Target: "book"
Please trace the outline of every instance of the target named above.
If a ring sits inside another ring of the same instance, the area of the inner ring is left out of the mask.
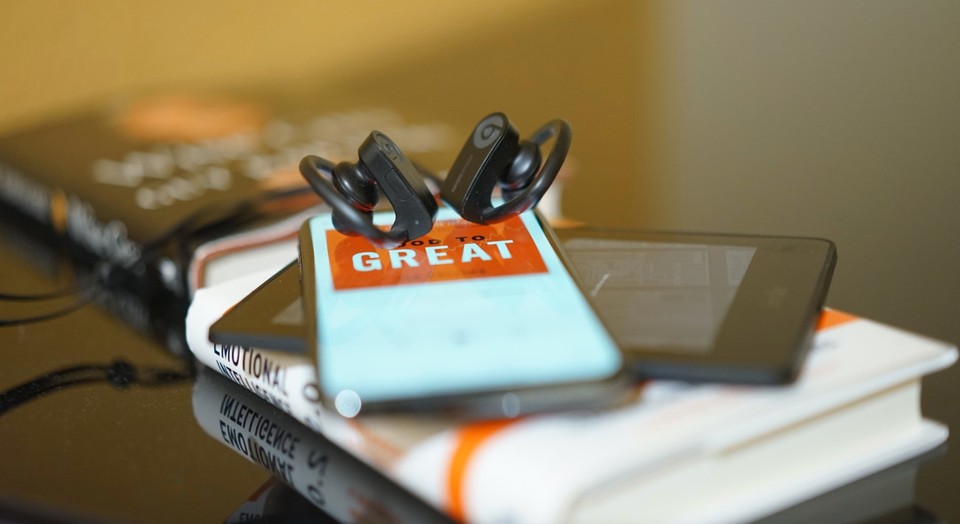
[[[322,407],[316,393],[316,370],[307,356],[238,346],[220,346],[207,341],[207,329],[221,314],[272,275],[264,272],[199,290],[187,316],[188,344],[199,361],[263,398],[453,519],[479,522],[640,521],[736,521],[760,518],[912,457],[945,441],[948,429],[921,416],[919,398],[922,376],[952,365],[958,356],[954,346],[848,314],[827,309],[821,319],[812,351],[796,384],[767,388],[685,384],[663,381],[641,383],[631,401],[613,408],[536,415],[518,419],[471,421],[396,413],[343,418]]]
[[[242,246],[288,248],[305,216],[315,213],[319,201],[300,176],[296,166],[303,155],[314,154],[336,161],[356,158],[357,145],[373,128],[382,130],[403,146],[407,153],[415,156],[448,150],[456,141],[449,126],[440,122],[409,122],[393,110],[375,107],[331,108],[312,98],[267,92],[248,91],[231,95],[220,93],[172,93],[146,96],[124,103],[110,104],[0,136],[0,206],[26,217],[84,254],[161,283],[165,289],[184,296],[207,281],[206,265],[213,265]],[[220,264],[224,278],[238,275],[228,264]],[[242,271],[250,271],[258,261],[246,257]]]
[[[0,242],[5,247],[8,260],[18,259],[43,274],[47,280],[45,285],[33,288],[28,280],[23,282],[7,277],[5,292],[20,292],[21,296],[38,295],[44,299],[0,301],[0,315],[7,323],[19,319],[43,319],[50,320],[69,313],[88,304],[96,305],[139,333],[158,342],[173,354],[193,361],[185,340],[185,317],[189,301],[184,297],[176,297],[158,289],[159,283],[149,283],[131,278],[110,278],[109,285],[98,287],[91,284],[102,277],[96,259],[65,246],[41,226],[10,210],[0,208]]]
[[[338,522],[382,522],[418,524],[453,521],[371,467],[344,451],[317,432],[312,431],[261,398],[207,369],[201,369],[193,388],[193,410],[197,422],[209,436],[245,459],[274,474],[244,500],[225,522],[232,523],[261,519],[284,521],[326,521],[331,517]],[[913,522],[917,519],[932,522],[938,520],[915,502],[917,468],[920,464],[944,453],[943,445],[931,451],[760,519],[765,524],[812,522],[861,522],[870,521]]]
[[[341,449],[318,433],[298,423],[280,410],[245,389],[237,387],[209,370],[199,372],[193,390],[192,400],[194,415],[198,424],[211,437],[247,459],[263,467],[314,505],[341,522],[389,522],[418,524],[450,522],[448,518],[394,483],[382,474]],[[244,512],[262,514],[265,510],[248,508]]]
[[[920,466],[945,454],[947,445],[945,444],[876,473],[857,480],[819,496],[802,502],[778,513],[759,519],[755,524],[778,524],[820,522],[940,522],[944,520],[917,502],[917,478]]]

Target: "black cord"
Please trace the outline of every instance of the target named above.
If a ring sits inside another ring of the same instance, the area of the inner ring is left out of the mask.
[[[128,362],[118,359],[107,365],[97,364],[78,365],[52,371],[0,393],[0,415],[48,393],[76,385],[105,382],[122,389],[134,384],[150,386],[164,385],[189,379],[193,376],[187,371],[147,368],[140,370]]]
[[[71,286],[48,292],[43,293],[31,294],[0,293],[0,300],[13,301],[39,301],[48,300],[65,297],[75,293],[80,286],[73,284]]]
[[[79,294],[86,294],[65,307],[37,315],[16,318],[0,318],[0,327],[30,324],[54,319],[71,313],[92,302],[98,293],[97,289],[103,290],[111,287],[111,277],[118,270],[128,270],[146,262],[159,251],[172,244],[185,242],[195,237],[199,237],[221,228],[234,227],[256,219],[264,214],[261,209],[265,205],[287,198],[299,195],[313,193],[308,186],[265,192],[243,201],[217,205],[206,206],[189,215],[180,222],[154,239],[143,244],[140,255],[134,260],[124,263],[101,262],[95,269],[92,277],[68,287],[45,293],[30,294],[0,293],[0,300],[15,302],[40,301],[56,299]]]
[[[83,297],[76,300],[63,308],[33,316],[5,319],[0,317],[0,327],[19,325],[25,325],[54,319],[71,313],[87,305],[92,301],[92,297]]]

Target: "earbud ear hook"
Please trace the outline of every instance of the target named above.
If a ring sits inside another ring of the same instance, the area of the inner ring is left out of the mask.
[[[360,158],[356,164],[345,162],[336,165],[325,159],[312,155],[302,158],[299,167],[301,173],[311,186],[332,209],[335,229],[347,235],[362,235],[379,247],[389,249],[430,232],[437,212],[437,203],[419,173],[388,137],[374,130],[357,150]],[[373,224],[372,212],[382,191],[395,211],[395,222],[387,232]]]
[[[441,187],[441,198],[467,220],[482,224],[499,222],[526,211],[539,202],[555,179],[568,153],[573,134],[568,123],[560,119],[554,120],[543,126],[529,139],[521,141],[518,133],[503,113],[493,113],[484,118],[474,129],[455,161]],[[492,193],[497,186],[501,187],[504,204],[494,207],[491,201]],[[541,166],[541,149],[552,137],[555,143]]]
[[[486,210],[483,214],[484,223],[496,223],[534,207],[543,197],[556,178],[568,153],[572,139],[572,131],[569,123],[561,119],[556,119],[544,125],[533,134],[529,140],[522,141],[517,156],[511,166],[510,174],[520,178],[521,174],[528,177],[525,184],[515,189],[508,187],[505,183],[501,183],[503,204],[497,207]],[[540,168],[540,148],[552,138],[556,139],[550,152]]]
[[[368,220],[366,211],[355,207],[336,188],[333,182],[336,166],[331,162],[323,158],[312,155],[307,155],[300,161],[299,168],[301,173],[316,193],[331,207],[335,221],[339,223],[338,231],[345,234],[360,235],[365,236],[377,245],[384,246],[395,243],[398,245],[404,241],[404,231],[395,231],[392,227],[389,233],[373,226],[372,220]]]

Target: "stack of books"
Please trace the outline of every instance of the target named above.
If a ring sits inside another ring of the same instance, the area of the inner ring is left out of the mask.
[[[308,356],[249,347],[216,345],[208,341],[208,326],[272,274],[263,272],[198,290],[187,317],[188,343],[199,361],[288,414],[297,425],[221,384],[214,388],[198,383],[193,402],[199,423],[215,438],[268,468],[308,498],[317,491],[333,516],[350,520],[349,498],[334,494],[356,480],[358,492],[384,489],[346,474],[341,485],[325,480],[322,488],[311,483],[310,446],[285,447],[279,426],[284,424],[304,442],[312,430],[401,488],[452,519],[476,522],[740,521],[760,518],[920,454],[944,442],[948,428],[922,417],[919,399],[922,376],[950,366],[957,358],[956,347],[831,309],[823,312],[810,356],[798,381],[787,387],[696,385],[662,381],[640,383],[630,401],[610,408],[535,415],[516,419],[473,421],[399,413],[365,415],[347,420],[318,403],[315,366]]]

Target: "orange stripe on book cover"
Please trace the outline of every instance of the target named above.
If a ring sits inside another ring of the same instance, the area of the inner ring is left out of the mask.
[[[451,459],[448,477],[448,497],[449,501],[448,514],[458,522],[465,522],[465,509],[463,491],[463,484],[466,477],[467,468],[477,449],[492,436],[519,419],[502,419],[481,422],[468,425],[462,428],[459,433],[458,442]]]
[[[858,319],[856,316],[846,313],[830,309],[824,309],[820,317],[816,327],[816,331],[821,331],[851,322]]]
[[[468,467],[477,449],[490,438],[517,420],[515,419],[487,421],[469,425],[460,430],[459,438],[450,463],[448,478],[448,495],[449,501],[448,514],[457,521],[461,522],[465,521],[465,505],[463,489]],[[853,315],[830,309],[824,309],[817,323],[816,330],[821,331],[849,323],[859,318]]]

